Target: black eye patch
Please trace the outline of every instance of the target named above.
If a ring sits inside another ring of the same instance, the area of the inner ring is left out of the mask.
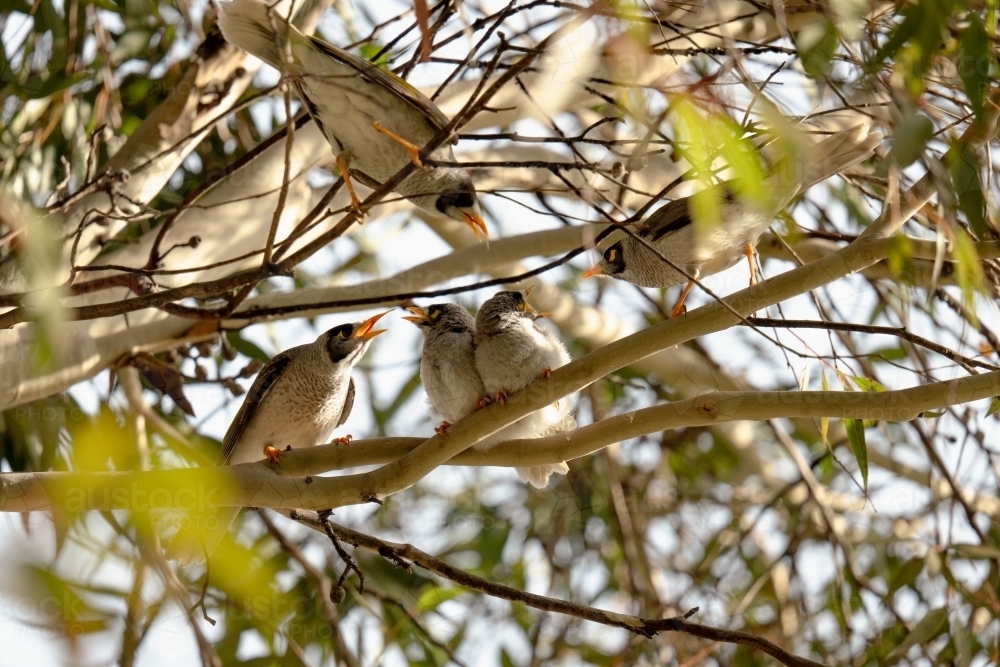
[[[625,264],[623,254],[623,249],[621,240],[606,249],[603,256],[605,261],[610,269],[610,274],[617,274],[624,272]]]
[[[442,213],[446,211],[449,207],[462,208],[472,208],[476,202],[474,192],[462,191],[441,194],[435,202],[435,207]]]
[[[330,338],[332,339],[337,338],[342,340],[350,338],[354,328],[352,324],[343,324],[345,325],[340,325],[329,330]]]

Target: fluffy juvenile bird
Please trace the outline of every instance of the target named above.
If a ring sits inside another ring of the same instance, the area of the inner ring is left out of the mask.
[[[418,168],[395,188],[396,192],[430,213],[442,214],[469,225],[477,236],[488,234],[469,174],[460,167],[425,167],[419,157],[420,150],[448,124],[449,120],[434,103],[402,79],[372,63],[317,38],[305,36],[289,23],[286,15],[259,0],[234,0],[221,3],[218,24],[227,41],[279,69],[293,82],[299,97],[332,146],[355,208],[361,204],[351,184],[351,176],[376,189],[411,160]],[[446,143],[430,153],[431,161],[455,162],[452,147]]]
[[[340,325],[325,332],[312,343],[291,348],[271,358],[260,371],[224,438],[217,465],[231,465],[268,459],[276,464],[286,446],[296,449],[326,443],[335,429],[346,421],[352,409],[355,392],[351,372],[369,346],[373,338],[386,330],[372,328],[385,312],[361,322]],[[204,529],[197,535],[179,534],[171,545],[168,554],[183,565],[199,562],[216,548],[240,508],[221,508],[216,516],[197,522]],[[350,435],[336,441],[349,443]]]
[[[564,345],[551,330],[538,326],[535,320],[540,315],[527,304],[526,296],[517,291],[504,291],[496,294],[484,303],[477,314],[474,340],[475,344],[475,363],[488,396],[503,404],[508,396],[570,361],[570,357]],[[571,413],[572,405],[568,397],[562,397],[544,408],[528,415],[478,444],[476,448],[485,449],[503,440],[546,436],[575,428],[576,423]],[[555,464],[516,469],[519,476],[539,489],[545,487],[552,472],[568,473],[566,462]]]
[[[430,306],[425,310],[415,307],[407,308],[415,315],[403,317],[424,330],[424,339],[420,367],[420,377],[428,398],[444,420],[435,430],[441,436],[450,425],[477,409],[487,393],[476,367],[474,345],[475,320],[464,307],[453,303],[438,303]]]
[[[695,279],[723,271],[746,257],[750,265],[751,285],[756,282],[753,254],[758,240],[781,209],[795,196],[807,188],[836,174],[870,156],[883,137],[878,133],[869,133],[868,125],[860,124],[852,128],[836,133],[808,149],[797,175],[791,179],[783,172],[774,172],[764,184],[764,191],[769,194],[768,204],[755,206],[736,194],[738,188],[733,180],[715,187],[721,208],[719,224],[704,238],[696,238],[689,197],[673,201],[658,209],[641,224],[635,236],[627,236],[607,248],[596,265],[584,273],[582,277],[607,276],[645,287],[665,287],[686,283],[672,313],[674,317],[683,313],[683,303],[695,282],[672,267],[649,248],[647,243]]]

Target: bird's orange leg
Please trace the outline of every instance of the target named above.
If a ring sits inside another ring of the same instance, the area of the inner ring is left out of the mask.
[[[477,401],[477,406],[480,408],[484,408],[492,403],[492,399],[488,396],[484,396]]]
[[[445,420],[438,426],[434,430],[436,434],[443,437],[446,436],[446,432],[448,428],[453,424]]]
[[[754,246],[749,242],[744,245],[744,251],[748,261],[750,273],[750,285],[752,286],[757,283],[756,269],[754,259]]]
[[[339,445],[349,445],[353,437],[350,433],[345,436],[333,439],[330,444]]]
[[[351,201],[351,208],[355,211],[360,212],[361,202],[354,189],[352,181],[350,177],[347,161],[343,157],[338,155],[336,158],[336,162],[340,170],[349,194]],[[363,215],[358,216],[363,218]]]
[[[270,445],[266,445],[263,450],[265,457],[269,460],[272,465],[280,465],[279,461],[283,454],[281,450]]]
[[[420,157],[421,149],[412,143],[386,128],[376,121],[372,121],[372,125],[375,130],[399,143],[408,153],[413,164],[419,168],[424,167]]]
[[[671,312],[671,318],[680,316],[686,312],[686,308],[684,306],[684,302],[691,290],[695,284],[695,279],[690,279],[681,293],[676,304]]]
[[[550,367],[546,367],[542,372],[541,374],[541,378],[543,379],[547,379],[551,376],[553,371]]]
[[[503,407],[506,403],[507,397],[507,393],[504,391],[500,391],[496,396],[495,401]]]

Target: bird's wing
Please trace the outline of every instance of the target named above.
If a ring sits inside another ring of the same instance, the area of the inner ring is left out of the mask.
[[[260,371],[235,418],[231,424],[223,440],[223,446],[219,456],[218,465],[225,465],[231,456],[236,444],[241,438],[263,400],[294,358],[293,349],[275,355]]]
[[[412,105],[430,120],[433,125],[439,130],[443,129],[450,121],[435,104],[418,90],[403,79],[381,68],[377,65],[317,38],[311,38],[312,45],[330,57],[334,58],[355,69],[365,78],[393,92],[399,97]]]
[[[660,208],[648,217],[642,224],[638,233],[640,237],[653,242],[657,241],[669,233],[676,231],[692,223],[688,201],[689,198],[682,198],[670,202]]]
[[[355,396],[355,385],[351,376],[349,383],[347,393],[341,415],[336,426],[338,427],[344,424],[347,420],[353,407]]]
[[[670,202],[660,208],[648,217],[642,224],[638,233],[640,237],[652,242],[658,241],[668,234],[679,230],[691,224],[691,210],[689,205],[691,197],[684,197]],[[717,196],[726,203],[731,202],[739,188],[735,180],[725,182],[713,187]]]

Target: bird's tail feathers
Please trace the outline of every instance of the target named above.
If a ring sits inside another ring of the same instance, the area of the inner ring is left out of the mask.
[[[546,487],[551,474],[556,473],[566,475],[569,471],[569,466],[564,462],[560,462],[556,464],[549,464],[524,468],[514,468],[522,482],[530,483],[534,487],[540,489]]]
[[[868,123],[860,123],[853,127],[838,132],[813,145],[809,150],[807,158],[803,161],[805,171],[801,189],[807,188],[840,173],[870,156],[882,140],[883,136],[880,132],[871,132]]]
[[[239,511],[239,507],[222,508],[208,516],[198,516],[199,521],[193,521],[188,525],[184,527],[175,535],[166,549],[166,558],[174,560],[182,567],[192,565],[198,565],[204,563],[206,554],[210,556],[219,545]]]
[[[288,36],[293,39],[303,37],[296,29],[288,24],[289,9],[292,3],[285,0],[272,6],[260,0],[230,0],[221,3],[218,24],[225,39],[233,45],[250,53],[271,65],[276,67],[280,67],[279,43]],[[277,36],[274,28],[278,30]]]

